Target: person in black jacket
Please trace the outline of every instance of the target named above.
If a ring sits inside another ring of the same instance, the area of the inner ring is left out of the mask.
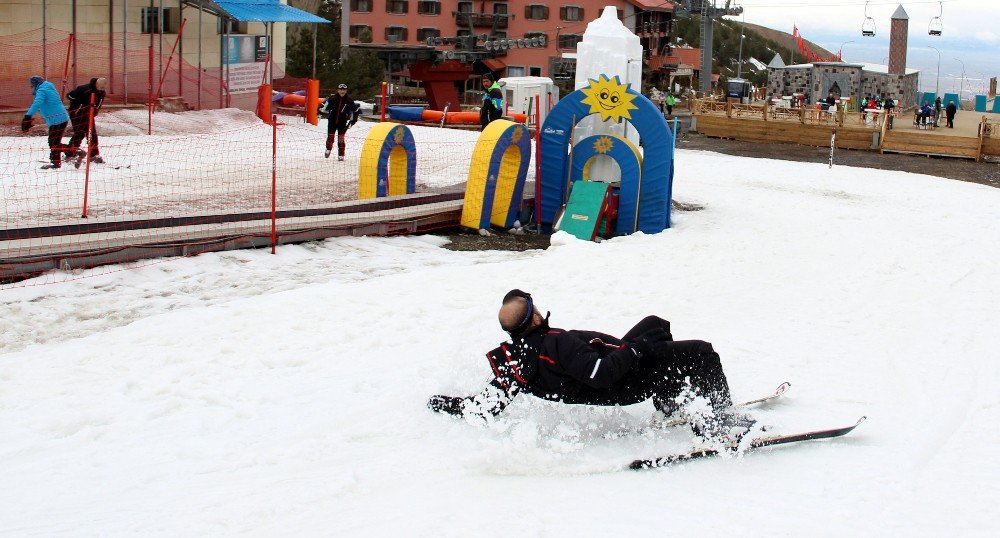
[[[480,116],[481,130],[485,129],[489,123],[501,117],[503,112],[503,93],[500,85],[495,81],[494,76],[490,73],[482,75],[482,84],[484,91],[483,104],[480,111]]]
[[[108,79],[102,78],[92,78],[89,83],[79,86],[68,93],[69,105],[68,109],[73,129],[73,135],[69,143],[66,155],[67,159],[77,156],[83,156],[80,147],[85,136],[87,136],[89,126],[88,151],[92,162],[103,163],[103,158],[99,155],[98,136],[96,125],[91,122],[91,114],[95,118],[102,105]]]
[[[955,101],[950,101],[946,107],[947,128],[954,128],[954,119],[956,115],[957,111],[957,107]]]
[[[347,93],[348,88],[347,84],[340,84],[335,94],[330,95],[320,108],[320,113],[328,116],[328,135],[326,141],[325,157],[329,158],[331,154],[335,135],[338,143],[338,161],[344,160],[346,146],[345,135],[347,130],[356,123],[360,114],[360,104],[356,103]]]
[[[656,411],[653,422],[663,422],[667,417],[688,419],[695,433],[711,441],[730,441],[745,434],[754,424],[753,419],[733,410],[728,384],[719,356],[707,341],[673,341],[669,322],[656,316],[647,316],[619,339],[599,332],[551,328],[536,308],[530,294],[512,289],[505,297],[498,316],[502,327],[513,339],[486,354],[494,377],[487,387],[477,395],[468,397],[437,395],[429,399],[428,406],[438,412],[487,420],[500,414],[520,391],[543,399],[565,403],[604,406],[631,405],[651,399]],[[711,410],[693,411],[688,405],[698,396],[706,398]]]

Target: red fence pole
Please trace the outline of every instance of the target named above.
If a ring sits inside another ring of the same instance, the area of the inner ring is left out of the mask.
[[[540,234],[540,196],[541,192],[540,187],[540,182],[541,178],[540,174],[541,166],[540,136],[541,132],[540,95],[536,93],[535,100],[535,119],[536,131],[535,135],[536,153],[535,158],[536,164],[535,193],[535,206],[534,210],[536,225],[536,229]]]
[[[276,253],[277,232],[276,229],[276,198],[277,182],[276,178],[277,160],[277,119],[276,115],[272,115],[272,183],[271,232],[272,250],[272,254]]]
[[[152,93],[153,77],[152,73],[154,52],[151,44],[148,49],[148,89],[147,96],[148,118],[148,134],[151,135],[151,125],[153,110],[153,95]]]
[[[91,154],[93,150],[94,140],[93,134],[94,132],[94,115],[95,95],[92,93],[90,97],[90,106],[88,110],[87,132],[86,136],[88,145],[86,156],[85,183],[82,214],[82,218],[87,218],[87,211],[89,187],[89,175],[91,159]]]
[[[62,83],[60,95],[65,95],[65,90],[68,77],[71,55],[73,49],[75,45],[75,34],[71,33],[69,37],[66,60],[65,61],[64,74],[62,79]]]
[[[168,57],[168,62],[162,73],[157,90],[157,98],[162,97],[162,87],[172,62],[173,55],[176,50],[177,46],[181,39],[186,19],[185,17],[180,24],[175,42]]]
[[[384,122],[386,118],[387,91],[387,82],[383,81],[381,89],[381,99],[380,106],[381,116],[380,121]]]

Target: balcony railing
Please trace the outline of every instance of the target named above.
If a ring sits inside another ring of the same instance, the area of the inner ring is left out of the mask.
[[[461,27],[469,27],[470,21],[473,27],[493,27],[496,20],[496,28],[507,28],[510,15],[506,14],[480,13],[458,12],[453,12],[456,18],[456,24]]]

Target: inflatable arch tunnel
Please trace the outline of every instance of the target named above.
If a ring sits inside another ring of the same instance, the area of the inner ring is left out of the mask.
[[[362,199],[409,194],[415,193],[416,149],[413,136],[409,128],[404,125],[391,122],[384,122],[376,125],[369,131],[362,149],[359,167],[359,185],[358,198]]]
[[[531,157],[531,138],[527,129],[522,125],[506,120],[495,120],[489,124],[481,134],[472,155],[460,224],[470,229],[488,229],[490,225],[507,228],[511,227],[518,218],[523,189]]]
[[[617,76],[610,78],[603,74],[591,80],[589,85],[566,96],[551,110],[544,123],[541,136],[541,179],[540,220],[543,225],[551,227],[560,208],[566,203],[570,182],[585,178],[587,163],[598,153],[614,158],[622,172],[622,183],[617,233],[624,234],[636,232],[657,233],[669,227],[671,193],[673,174],[673,137],[662,113],[649,99],[632,89],[630,84],[622,84]],[[609,135],[596,135],[583,140],[573,149],[571,165],[569,149],[575,123],[592,114],[600,114],[602,120],[629,121],[639,134],[644,155],[640,159],[637,148],[623,139]],[[605,142],[597,143],[602,138],[606,138]]]

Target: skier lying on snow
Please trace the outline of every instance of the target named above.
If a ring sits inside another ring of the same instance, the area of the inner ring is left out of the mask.
[[[544,317],[538,312],[530,294],[514,289],[505,296],[498,315],[500,324],[513,340],[486,354],[495,377],[483,391],[472,397],[433,396],[427,404],[433,411],[456,415],[486,418],[486,414],[497,416],[521,390],[547,400],[565,403],[606,406],[629,405],[652,399],[655,409],[654,426],[676,418],[688,419],[695,434],[711,443],[737,443],[754,425],[754,419],[733,409],[728,385],[719,356],[707,341],[673,341],[668,321],[650,315],[628,331],[621,340],[600,332],[549,328],[549,313]],[[711,410],[695,413],[690,405],[696,395],[703,396],[710,402]]]

